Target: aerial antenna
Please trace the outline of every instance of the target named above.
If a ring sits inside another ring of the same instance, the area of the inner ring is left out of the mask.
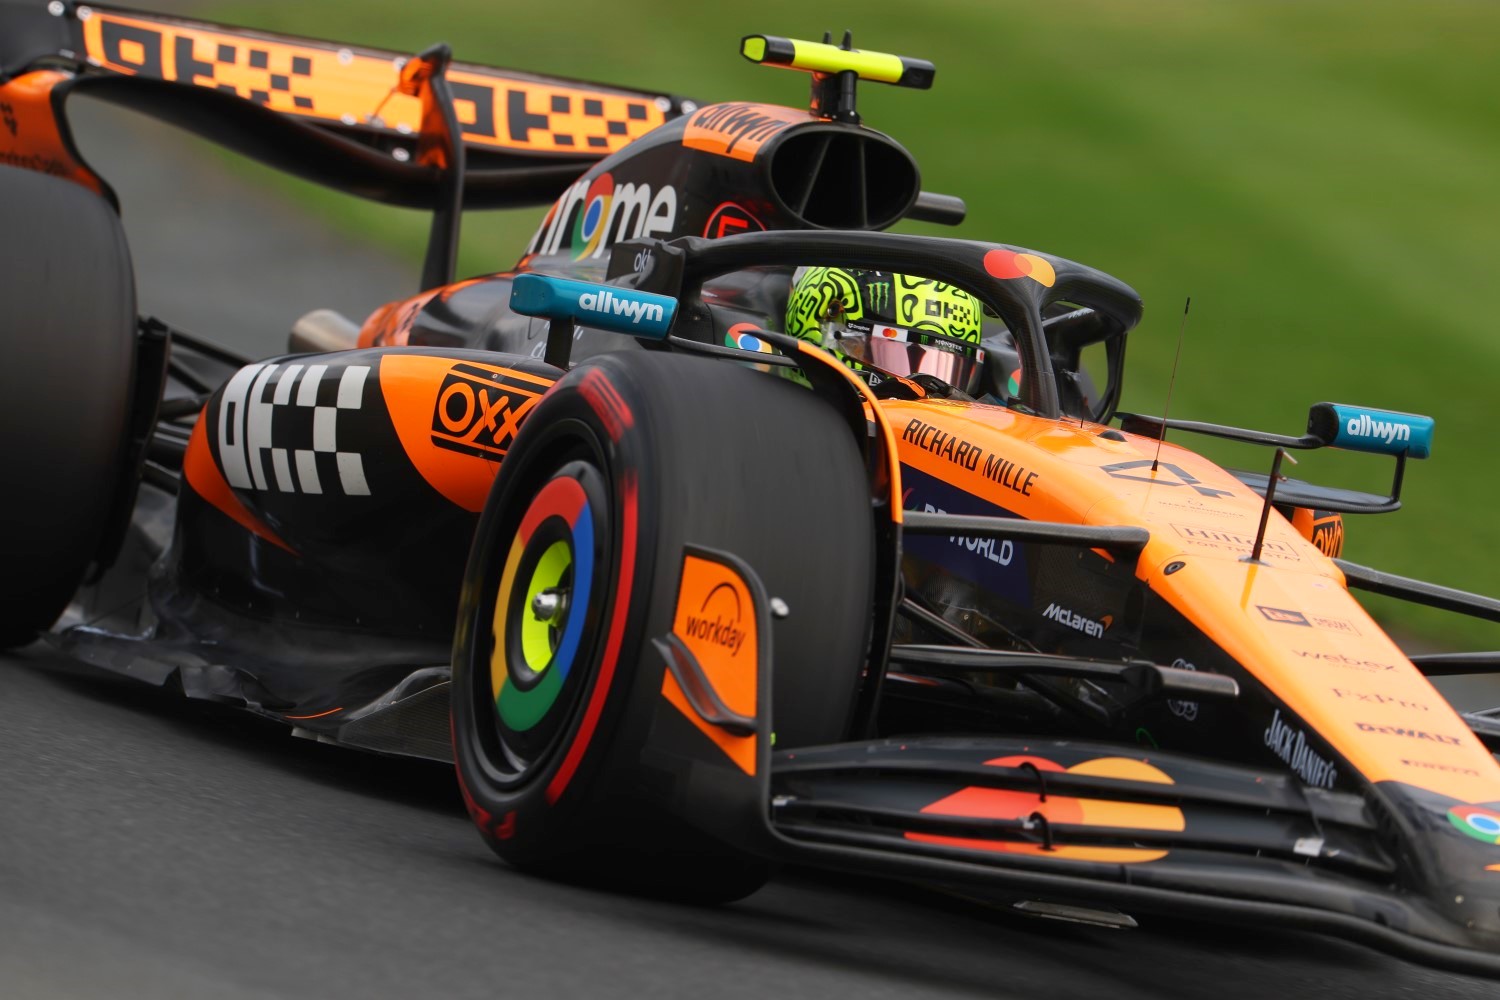
[[[1156,450],[1151,469],[1153,476],[1158,470],[1160,453],[1167,429],[1167,423],[1174,386],[1191,302],[1191,297],[1187,296],[1185,303],[1184,310],[1180,324],[1179,333],[1174,361],[1169,380],[1169,387],[1163,412],[1160,431]]]
[[[1274,457],[1270,475],[1267,481],[1264,503],[1260,518],[1256,537],[1250,554],[1244,561],[1259,564],[1270,512],[1273,506],[1277,482],[1285,478],[1280,475],[1281,462],[1284,458],[1294,465],[1298,464],[1296,459],[1287,452],[1285,448],[1277,447]]]

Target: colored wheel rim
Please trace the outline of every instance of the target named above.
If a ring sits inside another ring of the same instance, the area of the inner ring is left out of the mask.
[[[544,759],[565,731],[586,685],[592,619],[596,617],[599,600],[600,517],[604,503],[596,472],[584,462],[572,462],[557,471],[532,497],[509,543],[495,593],[490,632],[491,647],[488,689],[500,754],[493,763],[501,779],[518,779]]]

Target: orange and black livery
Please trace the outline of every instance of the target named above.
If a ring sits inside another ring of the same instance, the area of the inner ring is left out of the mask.
[[[1364,590],[1500,622],[1500,602],[1349,562],[1344,525],[1398,508],[1408,463],[1432,454],[1433,421],[1417,414],[1322,401],[1297,435],[1119,412],[1126,342],[1144,309],[1121,279],[1056,255],[1000,242],[887,234],[897,221],[961,222],[962,200],[924,190],[913,154],[859,117],[860,85],[933,86],[932,63],[839,44],[750,35],[743,56],[811,75],[808,107],[722,103],[466,64],[444,45],[394,53],[101,5],[0,1],[0,220],[19,251],[0,273],[7,336],[27,341],[0,390],[8,478],[0,515],[21,526],[0,563],[0,642],[49,641],[84,663],[278,720],[302,735],[382,753],[451,761],[475,828],[501,858],[529,870],[694,901],[730,901],[755,891],[783,861],[905,879],[1106,923],[1137,910],[1339,935],[1431,965],[1500,976],[1500,721],[1450,706],[1430,678],[1500,672],[1500,652],[1408,655],[1354,596]],[[74,92],[147,112],[303,178],[433,216],[421,277],[361,321],[324,310],[294,319],[285,355],[245,359],[139,312],[115,194],[73,146],[65,111]],[[792,286],[812,267],[899,276],[973,296],[980,374],[956,387],[923,365],[917,330],[880,325],[889,361],[844,365],[824,341],[787,336]],[[542,210],[534,237],[491,272],[456,281],[454,253],[465,209],[530,205]],[[1372,494],[1283,476],[1287,454],[1329,447],[1389,463],[1391,488]],[[1265,447],[1263,469],[1229,470],[1187,446],[1202,434]]]

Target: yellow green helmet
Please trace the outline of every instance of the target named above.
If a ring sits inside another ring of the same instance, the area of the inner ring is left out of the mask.
[[[906,376],[928,373],[968,393],[978,385],[984,354],[980,348],[982,308],[975,296],[953,285],[919,277],[882,271],[820,267],[806,269],[796,280],[788,304],[785,332],[829,351],[875,384],[882,375]]]

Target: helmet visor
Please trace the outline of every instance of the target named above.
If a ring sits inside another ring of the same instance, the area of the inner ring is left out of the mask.
[[[931,375],[964,392],[973,395],[979,387],[984,357],[983,349],[973,348],[971,353],[950,349],[946,346],[927,345],[910,342],[906,339],[907,331],[877,323],[870,334],[848,331],[838,338],[838,348],[853,360],[887,374],[905,377],[920,373]]]

